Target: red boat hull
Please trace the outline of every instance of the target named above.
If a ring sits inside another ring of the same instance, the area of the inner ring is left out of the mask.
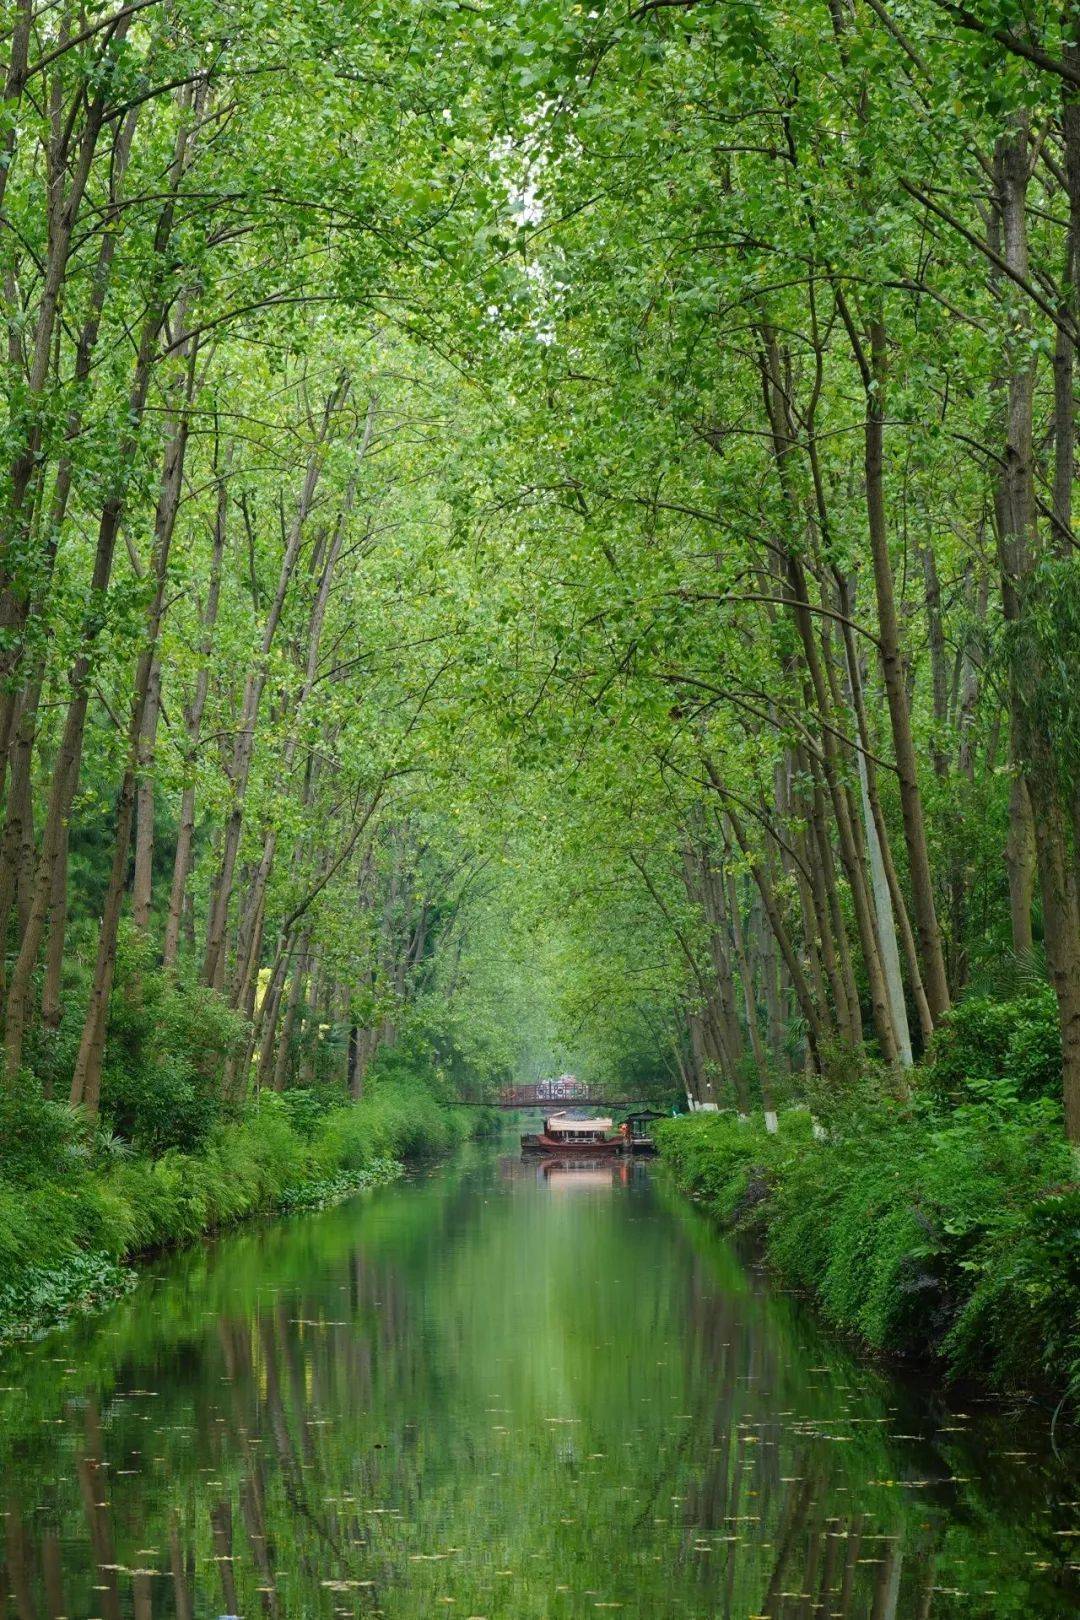
[[[539,1151],[565,1157],[573,1155],[590,1156],[617,1154],[624,1145],[621,1137],[595,1142],[570,1142],[542,1134],[536,1139]]]

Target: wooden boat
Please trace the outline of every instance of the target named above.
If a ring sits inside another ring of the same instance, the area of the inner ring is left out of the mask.
[[[571,1156],[602,1156],[618,1154],[625,1146],[623,1136],[608,1137],[607,1133],[612,1129],[612,1119],[591,1117],[580,1111],[567,1111],[549,1116],[545,1121],[538,1140],[539,1151],[565,1158]]]
[[[651,1134],[652,1121],[668,1117],[664,1112],[657,1110],[642,1110],[627,1116],[621,1129],[629,1128],[629,1148],[632,1153],[643,1155],[655,1155],[657,1148]]]

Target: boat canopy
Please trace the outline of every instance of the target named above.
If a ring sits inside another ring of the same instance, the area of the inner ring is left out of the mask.
[[[592,1133],[602,1134],[610,1130],[613,1122],[611,1118],[582,1116],[568,1113],[559,1113],[550,1116],[546,1122],[546,1128],[550,1134],[569,1133],[579,1134]]]

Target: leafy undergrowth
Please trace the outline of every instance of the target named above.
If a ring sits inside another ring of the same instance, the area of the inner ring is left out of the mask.
[[[307,1211],[327,1208],[371,1187],[384,1185],[398,1178],[402,1172],[402,1162],[389,1158],[379,1158],[364,1170],[353,1171],[326,1178],[298,1187],[285,1189],[277,1201],[277,1208],[283,1211]]]
[[[724,1224],[760,1234],[769,1260],[790,1281],[814,1295],[830,1322],[876,1349],[938,1363],[950,1377],[972,1378],[1003,1392],[1043,1388],[1080,1397],[1080,1176],[1075,1155],[1062,1139],[1060,1109],[1043,1099],[1021,1102],[1012,1094],[944,1109],[933,1101],[876,1103],[830,1123],[824,1139],[816,1136],[807,1110],[782,1114],[778,1133],[769,1136],[761,1123],[726,1114],[700,1114],[658,1126],[658,1144],[678,1184]]]
[[[0,1341],[37,1334],[76,1312],[92,1308],[132,1287],[134,1276],[127,1262],[148,1251],[187,1242],[257,1214],[323,1207],[398,1175],[403,1161],[443,1153],[489,1126],[486,1113],[448,1108],[419,1085],[386,1085],[360,1104],[348,1105],[305,1092],[266,1095],[235,1119],[218,1121],[195,1152],[169,1150],[156,1157],[133,1153],[124,1142],[90,1125],[77,1111],[44,1100],[31,1089],[7,1098],[0,1108]]]
[[[22,1268],[0,1286],[0,1343],[40,1335],[73,1315],[91,1311],[115,1299],[135,1286],[138,1276],[131,1267],[122,1265],[100,1253],[80,1254],[71,1256],[59,1266],[28,1266]]]

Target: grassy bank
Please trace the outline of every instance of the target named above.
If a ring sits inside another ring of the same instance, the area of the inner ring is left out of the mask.
[[[130,1261],[143,1253],[192,1240],[255,1214],[320,1206],[395,1177],[405,1161],[442,1153],[492,1127],[487,1111],[450,1108],[419,1084],[384,1082],[365,1101],[352,1106],[307,1090],[265,1095],[235,1117],[219,1120],[193,1151],[137,1152],[70,1109],[44,1100],[31,1089],[4,1102],[0,1124],[4,1145],[0,1182],[0,1340],[30,1336],[133,1285]]]
[[[934,1362],[951,1377],[970,1377],[1001,1391],[1042,1389],[1076,1398],[1080,1393],[1080,1186],[1074,1154],[1062,1141],[1057,1109],[1040,1100],[1000,1107],[991,1099],[941,1109],[932,1099],[890,1104],[878,1098],[873,1107],[852,1108],[819,1139],[806,1109],[782,1113],[778,1133],[769,1136],[761,1123],[722,1114],[701,1114],[659,1126],[660,1149],[678,1184],[724,1225],[758,1233],[769,1260],[787,1280],[812,1294],[831,1323],[876,1349]]]

